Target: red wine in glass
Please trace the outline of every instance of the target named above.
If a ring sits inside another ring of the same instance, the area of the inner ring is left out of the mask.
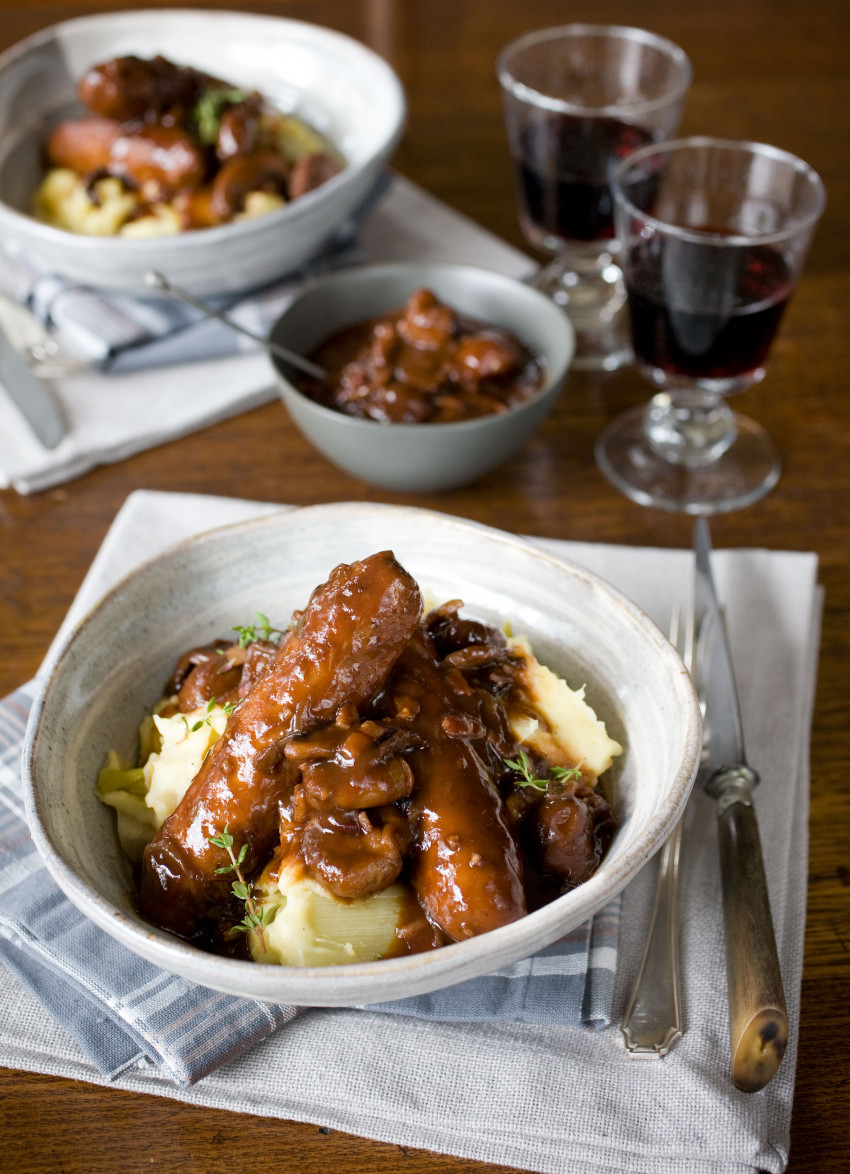
[[[752,373],[763,365],[791,294],[793,275],[783,255],[771,245],[723,246],[668,238],[640,241],[627,259],[625,273],[634,352],[639,362],[670,375],[701,379],[732,379]]]
[[[636,148],[652,141],[652,135],[640,127],[610,117],[580,116],[548,111],[542,114],[535,126],[525,128],[520,159],[517,164],[518,193],[521,217],[531,226],[533,235],[565,241],[591,241],[612,239],[614,235],[613,202],[609,178],[619,161]]]

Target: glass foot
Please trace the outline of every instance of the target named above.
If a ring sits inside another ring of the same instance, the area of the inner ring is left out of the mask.
[[[697,468],[690,468],[664,460],[651,448],[644,431],[645,407],[639,406],[616,418],[600,433],[595,446],[595,456],[599,468],[613,486],[637,503],[674,512],[707,516],[741,508],[759,500],[772,490],[780,476],[781,462],[769,436],[761,426],[746,417],[734,414],[738,432],[735,442],[711,464]]]

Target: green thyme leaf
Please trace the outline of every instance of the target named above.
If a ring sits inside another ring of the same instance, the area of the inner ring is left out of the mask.
[[[216,142],[220,128],[221,118],[226,109],[242,102],[247,96],[245,92],[239,89],[224,89],[212,87],[206,89],[194,107],[193,114],[198,127],[199,138],[204,145],[211,145]]]

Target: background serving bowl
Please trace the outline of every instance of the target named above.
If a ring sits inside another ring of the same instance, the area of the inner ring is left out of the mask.
[[[307,1005],[353,1005],[423,993],[481,974],[535,952],[585,920],[621,890],[663,842],[684,807],[698,765],[701,735],[697,699],[680,660],[665,638],[640,610],[595,576],[500,531],[428,511],[392,506],[349,503],[301,508],[218,530],[175,546],[125,579],[87,616],[50,659],[43,691],[33,707],[24,755],[28,821],[37,846],[57,883],[86,915],[136,953],[185,978],[237,995]],[[530,637],[539,658],[575,685],[586,684],[588,699],[626,750],[611,773],[609,789],[619,827],[598,872],[585,884],[517,922],[478,937],[423,954],[348,966],[307,969],[264,966],[205,954],[146,923],[133,910],[131,870],[118,845],[112,814],[93,794],[98,773],[108,749],[133,755],[138,722],[156,699],[179,654],[191,645],[216,638],[259,609],[280,622],[303,603],[336,564],[389,548],[434,598],[464,598],[469,613],[500,622],[509,619],[515,631]]]
[[[236,12],[156,9],[148,11],[107,13],[65,21],[24,40],[0,56],[0,232],[3,238],[58,274],[100,287],[144,291],[144,272],[153,269],[168,273],[174,282],[202,295],[241,290],[273,279],[314,256],[369,193],[401,136],[406,113],[404,94],[395,72],[374,51],[343,34],[299,21]],[[238,87],[256,89],[281,110],[301,116],[334,142],[349,163],[338,176],[286,207],[258,218],[175,236],[143,240],[79,236],[38,222],[27,214],[32,194],[43,174],[42,147],[46,132],[54,123],[83,109],[75,97],[75,84],[90,65],[121,55],[150,57],[160,53],[177,64],[193,65]]]
[[[333,463],[368,482],[393,491],[439,492],[470,482],[504,461],[532,434],[555,404],[574,352],[574,332],[566,316],[550,299],[514,278],[473,266],[413,262],[367,266],[338,272],[309,283],[282,314],[270,332],[272,340],[303,356],[340,328],[401,308],[411,293],[424,286],[457,312],[513,332],[534,354],[545,360],[545,382],[535,397],[503,413],[446,424],[385,424],[349,416],[318,404],[299,391],[285,362],[273,356],[281,396],[298,429]]]

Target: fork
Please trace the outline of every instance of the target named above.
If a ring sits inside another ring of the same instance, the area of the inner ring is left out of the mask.
[[[627,1051],[635,1057],[658,1058],[666,1056],[683,1034],[679,962],[678,885],[682,822],[680,818],[665,843],[660,854],[653,908],[642,959],[621,1025]],[[680,608],[676,606],[671,614],[669,638],[680,652],[688,672],[692,672],[694,637],[694,614],[690,609],[682,633]]]

